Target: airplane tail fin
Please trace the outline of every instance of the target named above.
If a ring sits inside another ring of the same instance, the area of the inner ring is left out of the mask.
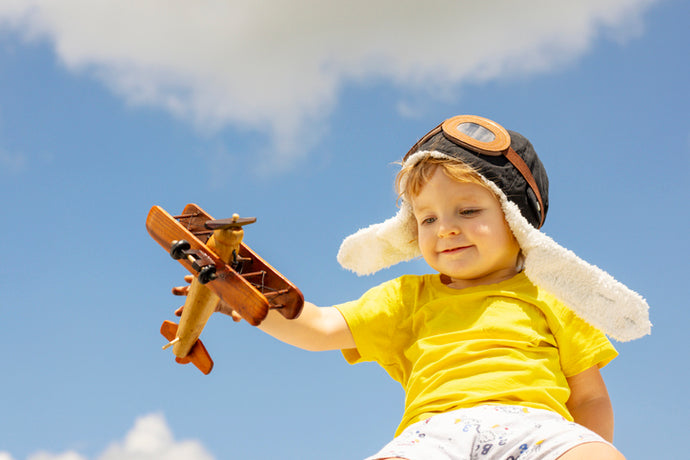
[[[182,364],[193,363],[203,374],[209,374],[213,367],[213,361],[200,339],[198,339],[191,349],[188,355],[182,358],[176,356],[176,362]],[[176,338],[178,324],[167,320],[163,322],[160,330],[161,334],[170,342]]]

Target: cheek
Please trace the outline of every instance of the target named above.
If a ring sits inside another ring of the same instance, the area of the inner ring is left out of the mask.
[[[502,217],[490,220],[492,221],[479,222],[475,225],[473,225],[471,231],[476,238],[483,239],[489,239],[496,243],[512,246],[513,244],[517,244],[513,234],[505,221]]]
[[[428,252],[434,250],[436,241],[435,234],[427,227],[426,229],[422,229],[418,227],[417,229],[416,236],[418,246],[423,255]]]
[[[491,236],[494,232],[495,226],[490,222],[477,222],[466,226],[466,231],[472,233],[477,236],[482,237],[487,237]]]
[[[516,238],[506,223],[504,225],[501,229],[500,234],[496,235],[496,238],[500,238],[508,253],[512,254],[520,251],[520,248]]]
[[[511,244],[518,245],[517,240],[514,235],[510,227],[507,222],[504,220],[502,221],[503,225],[502,226],[504,237],[506,240],[511,242]]]
[[[497,223],[490,221],[476,221],[469,223],[464,227],[464,231],[467,236],[476,240],[477,242],[489,240],[495,242],[500,239],[502,232],[498,231],[503,227],[495,225]]]

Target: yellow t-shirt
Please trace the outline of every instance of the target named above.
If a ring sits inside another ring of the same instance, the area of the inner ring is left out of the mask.
[[[404,276],[382,284],[368,291],[358,300],[335,306],[343,315],[353,335],[357,348],[342,351],[348,362],[376,361],[404,388],[406,396],[404,415],[396,435],[409,425],[438,413],[484,404],[501,404],[518,405],[555,411],[572,421],[566,405],[570,392],[566,379],[596,365],[602,367],[617,356],[617,352],[603,333],[586,323],[555,298],[532,284],[522,272],[514,277],[497,284],[473,287],[459,290],[450,288],[441,282],[440,275]]]

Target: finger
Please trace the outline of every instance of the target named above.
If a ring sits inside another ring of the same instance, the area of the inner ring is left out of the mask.
[[[242,316],[234,310],[231,306],[221,299],[220,299],[216,307],[216,311],[232,317],[233,321],[238,322],[242,320]]]
[[[189,274],[185,276],[184,277],[184,281],[191,284],[194,278],[194,276],[190,274]]]
[[[174,312],[175,316],[176,316],[180,317],[182,314],[184,307],[185,306],[181,306]]]
[[[190,286],[177,286],[179,287],[173,287],[171,292],[175,295],[180,296],[185,296],[189,293]]]
[[[231,314],[233,310],[224,300],[220,299],[219,300],[214,311],[228,315],[230,315]]]

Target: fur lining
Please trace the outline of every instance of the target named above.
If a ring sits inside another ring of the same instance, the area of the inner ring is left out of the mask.
[[[578,316],[618,341],[629,341],[649,334],[651,330],[647,303],[642,297],[599,268],[586,262],[531,225],[522,215],[517,205],[509,201],[499,187],[489,180],[484,179],[489,186],[499,196],[506,219],[522,250],[525,273],[534,284],[547,291],[573,310]],[[403,261],[407,261],[421,255],[416,240],[416,224],[409,204],[403,200],[401,208],[395,216],[383,222],[360,230],[343,241],[338,254],[338,261],[344,267],[360,275],[368,275]],[[406,162],[416,161],[425,156],[448,157],[441,152],[417,152],[408,158]]]
[[[616,340],[623,342],[632,340],[650,334],[651,330],[647,302],[637,293],[631,290],[595,265],[587,263],[571,251],[559,245],[551,238],[528,223],[515,204],[507,200],[504,195],[494,184],[490,183],[499,194],[507,221],[523,252],[525,274],[534,284],[547,291],[573,310],[578,316]]]
[[[342,243],[337,256],[337,260],[343,267],[353,271],[360,276],[368,275],[401,262],[410,260],[421,255],[416,240],[415,222],[409,205],[404,202],[395,216],[381,223],[372,225],[366,228],[361,229],[354,234],[347,237]]]

